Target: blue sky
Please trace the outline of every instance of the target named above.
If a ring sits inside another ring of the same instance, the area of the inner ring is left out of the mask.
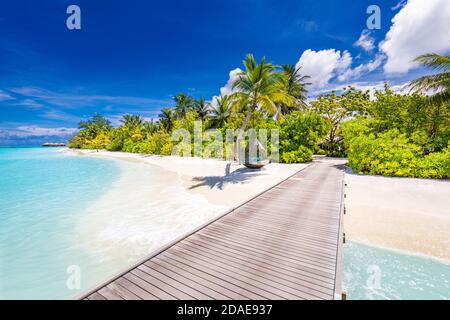
[[[180,92],[186,92],[194,96],[209,99],[221,92],[226,92],[231,70],[241,67],[243,59],[248,52],[259,58],[264,55],[268,60],[277,64],[288,63],[302,65],[317,82],[311,89],[312,95],[351,83],[362,88],[376,87],[386,80],[398,86],[427,71],[409,64],[411,56],[426,50],[448,52],[450,45],[441,43],[446,24],[450,17],[448,1],[442,0],[421,1],[417,0],[402,1],[398,0],[372,1],[360,0],[322,1],[298,0],[288,1],[250,0],[204,1],[70,0],[8,0],[0,2],[0,144],[31,144],[59,136],[64,139],[72,133],[80,120],[97,112],[109,117],[115,122],[124,113],[136,113],[148,118],[155,118],[162,107],[171,106],[171,97]],[[381,30],[366,31],[367,6],[377,3],[381,9]],[[67,30],[66,25],[66,7],[76,3],[81,9],[81,30]],[[428,28],[416,38],[411,38],[421,23]],[[383,49],[380,45],[382,41],[388,42]],[[422,8],[424,2],[429,3],[426,9]],[[417,25],[408,23],[410,17]],[[422,49],[417,42],[425,42]],[[406,64],[398,60],[399,55]],[[396,16],[397,22],[390,21]]]

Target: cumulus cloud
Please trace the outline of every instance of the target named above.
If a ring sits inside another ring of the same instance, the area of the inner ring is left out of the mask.
[[[238,74],[243,71],[239,68],[237,68],[232,70],[229,73],[229,78],[225,86],[221,87],[220,90],[221,95],[229,95],[237,91],[236,90],[232,88],[233,84],[238,78]]]
[[[345,50],[341,55],[341,51],[331,49],[316,51],[309,49],[304,51],[296,65],[296,68],[302,67],[302,73],[311,77],[310,81],[312,84],[311,89],[320,89],[327,85],[332,78],[336,76],[336,74],[344,72],[351,66],[352,58],[349,52]]]
[[[238,90],[232,88],[234,82],[238,79],[238,74],[243,71],[241,70],[243,69],[237,68],[232,70],[229,73],[229,78],[227,82],[224,86],[220,88],[220,94],[223,96],[232,94]],[[213,107],[217,107],[216,98],[220,97],[218,96],[213,96],[210,102]]]
[[[339,75],[338,78],[339,81],[345,81],[353,79],[357,79],[361,77],[363,74],[372,72],[373,71],[379,67],[382,63],[384,59],[384,55],[377,55],[374,59],[370,61],[366,64],[361,64],[358,66],[354,68],[349,68]]]
[[[450,33],[450,1],[446,0],[409,0],[394,17],[392,20],[392,25],[384,40],[379,45],[381,51],[387,56],[387,60],[384,66],[384,71],[388,74],[405,73],[418,65],[411,61],[421,54],[433,52],[442,54],[450,51],[450,43],[449,39]]]
[[[361,48],[367,52],[369,53],[372,52],[375,46],[374,43],[375,43],[375,39],[371,36],[371,34],[369,30],[363,30],[359,38],[354,44],[356,46]]]
[[[317,94],[326,93],[333,91],[339,92],[343,92],[344,88],[351,86],[356,89],[362,91],[368,91],[371,99],[375,99],[375,92],[384,90],[385,81],[357,81],[355,82],[351,82],[332,85],[324,89],[317,92]],[[409,90],[407,88],[407,84],[410,82],[401,82],[403,83],[390,84],[390,89],[397,93],[402,94],[407,94]]]

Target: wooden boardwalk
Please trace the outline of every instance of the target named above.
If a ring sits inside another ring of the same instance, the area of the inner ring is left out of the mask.
[[[81,298],[92,300],[125,299],[341,299],[341,259],[343,196],[343,173],[338,167],[344,162],[337,160],[321,160],[313,163],[281,183],[183,239],[171,245],[118,276],[91,291]]]

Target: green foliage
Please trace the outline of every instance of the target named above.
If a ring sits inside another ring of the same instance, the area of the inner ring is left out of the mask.
[[[352,116],[366,113],[371,103],[370,101],[368,92],[362,92],[350,87],[345,89],[343,94],[339,95],[334,92],[320,95],[317,99],[311,102],[311,109],[325,118],[328,128],[328,132],[321,144],[321,148],[326,151],[329,156],[341,156],[345,155],[343,138],[342,134],[341,125],[346,119]]]
[[[432,153],[424,156],[420,145],[416,144],[404,133],[400,133],[398,129],[393,129],[376,135],[372,133],[368,135],[364,134],[360,134],[353,137],[349,143],[348,155],[350,167],[356,172],[387,176],[413,177],[424,178],[446,178],[450,177],[450,149],[446,148],[441,152]]]
[[[348,156],[350,166],[357,172],[390,176],[401,176],[431,178],[450,178],[450,146],[449,57],[431,54],[419,57],[417,61],[442,73],[424,77],[412,82],[411,87],[415,92],[411,94],[397,94],[387,84],[370,98],[369,91],[363,92],[350,87],[344,89],[342,93],[333,92],[321,95],[306,105],[306,89],[308,76],[301,75],[300,70],[290,65],[278,66],[267,62],[264,58],[257,62],[251,54],[244,60],[244,69],[232,85],[234,94],[218,97],[211,104],[202,98],[197,100],[183,92],[174,97],[174,106],[162,109],[157,122],[149,122],[136,115],[124,115],[120,126],[113,128],[109,120],[98,114],[79,124],[80,132],[69,141],[70,148],[102,149],[140,153],[170,155],[174,151],[182,152],[184,148],[194,155],[193,140],[180,145],[170,139],[175,130],[183,129],[193,137],[195,121],[202,120],[202,133],[207,129],[220,129],[223,141],[216,141],[216,134],[204,136],[202,148],[194,153],[217,158],[220,144],[224,143],[223,150],[228,157],[236,155],[238,144],[245,150],[248,146],[245,130],[249,127],[255,130],[260,140],[265,142],[260,130],[267,129],[267,153],[279,153],[281,162],[290,163],[310,161],[314,152],[331,156]],[[279,150],[271,143],[272,129],[279,129],[280,139]],[[422,90],[441,89],[439,93],[430,98],[422,94]],[[227,130],[231,130],[233,136],[227,141]]]
[[[317,148],[318,142],[323,138],[326,133],[327,127],[324,119],[315,113],[311,112],[294,111],[294,112],[286,116],[280,127],[280,153],[281,161],[287,163],[311,161],[312,154]]]
[[[312,160],[312,154],[313,154],[312,150],[307,148],[304,146],[300,146],[296,150],[284,152],[281,155],[281,162],[290,164],[291,163],[299,163],[308,162]]]

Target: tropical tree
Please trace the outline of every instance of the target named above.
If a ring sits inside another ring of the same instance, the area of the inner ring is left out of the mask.
[[[410,85],[411,90],[418,92],[430,91],[435,93],[430,98],[431,103],[445,103],[450,101],[450,56],[445,56],[432,53],[421,55],[414,60],[425,66],[438,71],[444,71],[441,73],[421,77],[411,82]]]
[[[141,116],[135,115],[125,114],[121,120],[119,121],[126,127],[131,130],[134,130],[138,128],[143,125],[143,120]]]
[[[94,116],[86,121],[80,121],[79,126],[80,132],[83,132],[83,134],[92,138],[99,134],[101,132],[109,132],[112,128],[111,122],[107,119],[99,114],[95,114]]]
[[[194,99],[190,96],[184,93],[178,93],[174,98],[175,103],[176,103],[175,107],[175,111],[177,118],[185,117],[189,110],[191,110],[194,106]]]
[[[294,65],[284,64],[282,68],[280,75],[280,81],[286,92],[295,99],[294,107],[298,109],[302,106],[306,106],[307,92],[306,86],[312,84],[305,81],[311,77],[309,76],[300,74],[301,67],[296,68]],[[279,111],[281,115],[285,115],[295,110],[291,106],[280,103],[279,106]]]
[[[343,138],[341,130],[341,125],[343,121],[353,116],[361,114],[365,114],[370,104],[370,100],[368,91],[363,92],[350,87],[344,88],[345,92],[340,95],[333,91],[330,93],[319,95],[317,99],[311,102],[310,109],[320,115],[324,117],[329,129],[327,136],[321,145],[327,152],[331,156],[341,156],[344,151]]]
[[[98,153],[99,149],[101,149],[105,148],[110,142],[110,140],[107,134],[107,133],[102,131],[95,137],[91,140],[90,139],[89,143]]]
[[[208,103],[207,104],[205,100],[203,97],[198,100],[194,101],[194,108],[197,113],[198,118],[202,120],[203,121],[207,119],[210,112],[210,107]]]
[[[284,104],[291,107],[295,99],[286,92],[275,71],[277,66],[266,62],[264,56],[258,65],[252,54],[248,54],[246,58],[243,62],[245,70],[238,73],[238,79],[233,83],[232,88],[237,91],[232,95],[233,101],[233,108],[241,110],[246,114],[244,122],[238,131],[235,154],[239,161],[238,149],[240,151],[240,143],[246,128],[255,110],[260,109],[270,115],[274,115],[278,111],[277,104]]]
[[[142,130],[144,134],[148,137],[154,133],[159,130],[158,124],[154,123],[152,119],[151,121],[145,121],[142,126]]]
[[[211,117],[213,124],[214,127],[216,127],[220,128],[225,126],[229,119],[231,115],[231,100],[230,96],[226,95],[225,96],[221,95],[220,97],[215,97],[216,106],[212,108],[211,113]]]
[[[163,108],[158,116],[159,116],[159,121],[162,127],[163,128],[168,132],[170,132],[172,130],[174,121],[175,119],[175,113],[173,109],[171,108]]]

